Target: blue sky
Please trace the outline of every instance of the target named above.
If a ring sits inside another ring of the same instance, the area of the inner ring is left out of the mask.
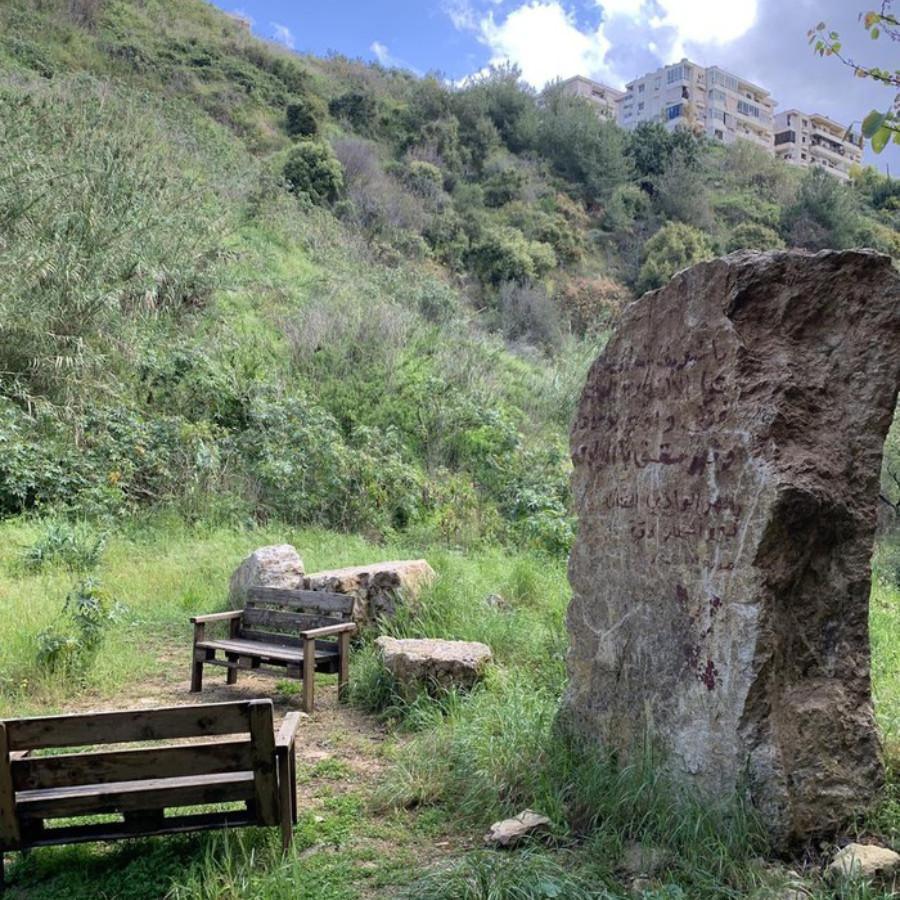
[[[386,0],[379,2],[288,0],[215,0],[217,6],[249,17],[255,34],[319,56],[330,51],[422,72],[437,71],[452,80],[459,80],[494,62],[510,59],[521,67],[524,77],[538,89],[549,79],[582,73],[615,86],[660,65],[687,56],[704,65],[719,64],[769,88],[781,106],[826,114],[845,124],[863,117],[872,107],[887,108],[892,97],[890,90],[857,78],[836,60],[815,58],[807,44],[806,31],[822,19],[841,33],[846,50],[860,62],[891,68],[900,67],[900,44],[869,39],[856,20],[861,10],[880,5],[873,0],[417,0]],[[891,147],[879,157],[867,152],[867,160],[900,176],[900,147]]]

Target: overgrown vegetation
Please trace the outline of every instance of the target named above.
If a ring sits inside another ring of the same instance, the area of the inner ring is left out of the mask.
[[[567,428],[585,373],[622,309],[638,292],[659,287],[684,266],[733,249],[870,245],[898,257],[899,183],[866,169],[845,186],[816,171],[803,176],[742,141],[726,148],[647,124],[628,135],[555,87],[540,101],[513,69],[497,68],[461,87],[339,57],[305,58],[259,41],[201,0],[11,0],[0,5],[0,514],[0,671],[0,715],[61,708],[77,690],[105,698],[159,669],[159,657],[183,642],[186,616],[220,606],[229,572],[254,545],[290,540],[312,569],[391,556],[427,556],[441,576],[418,610],[392,623],[394,633],[486,641],[496,657],[486,682],[470,693],[398,692],[364,644],[353,654],[353,701],[390,723],[390,764],[377,796],[331,795],[300,820],[295,854],[282,861],[267,834],[147,843],[138,851],[53,850],[16,863],[15,880],[34,896],[83,896],[115,877],[128,897],[351,897],[400,889],[422,898],[622,897],[628,883],[618,866],[626,840],[644,840],[671,853],[645,898],[775,897],[794,877],[782,867],[762,863],[762,830],[740,803],[703,809],[664,782],[652,760],[624,772],[554,728],[564,677],[566,583],[563,560],[575,527],[569,514]],[[896,641],[900,553],[891,537],[900,503],[900,433],[896,425],[887,447],[883,484],[884,527],[872,604],[873,682],[889,765],[900,759],[900,690]],[[395,848],[413,835],[478,834],[491,820],[531,805],[552,816],[553,843],[507,857],[467,852],[425,874],[401,853],[361,859],[354,839],[363,831]],[[893,781],[881,812],[860,830],[897,842],[900,801]],[[817,897],[876,898],[876,888],[822,885],[809,864]],[[338,765],[308,775],[344,779]]]
[[[660,285],[682,266],[740,247],[873,245],[896,254],[897,194],[891,181],[867,170],[848,188],[816,171],[804,177],[741,141],[728,149],[648,124],[629,134],[597,118],[589,104],[552,88],[541,102],[511,68],[494,69],[461,88],[340,57],[303,58],[257,39],[204,3],[14,0],[0,9],[0,279],[0,514],[37,510],[88,516],[121,516],[149,506],[176,506],[187,519],[242,523],[275,519],[383,534],[406,531],[466,547],[498,540],[558,553],[568,546],[566,428],[581,378],[622,306],[637,292]]]

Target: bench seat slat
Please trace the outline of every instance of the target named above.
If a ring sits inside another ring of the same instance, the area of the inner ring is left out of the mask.
[[[220,650],[224,652],[247,656],[297,663],[301,662],[303,658],[303,651],[301,647],[294,648],[283,644],[273,643],[265,643],[260,641],[235,638],[197,642],[197,648],[204,649]],[[322,647],[317,643],[315,650],[315,660],[324,660],[329,659],[337,655],[338,651],[336,643],[333,650]]]
[[[200,776],[193,776],[60,787],[41,790],[19,791],[16,795],[16,811],[24,818],[52,818],[134,810],[148,810],[253,799],[254,793],[254,772],[232,772]]]

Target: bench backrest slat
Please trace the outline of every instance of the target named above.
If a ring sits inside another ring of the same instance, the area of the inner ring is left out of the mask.
[[[227,741],[213,743],[159,746],[146,748],[22,758],[11,762],[13,784],[16,790],[32,790],[84,784],[104,784],[123,781],[139,781],[173,777],[206,775],[222,773],[248,771],[252,769],[250,740]]]
[[[271,701],[242,701],[238,702],[115,712],[105,712],[20,719],[5,721],[9,750],[27,750],[84,746],[247,733],[250,729],[249,706],[255,702],[268,703],[271,710]]]
[[[254,608],[246,608],[242,616],[242,624],[288,630],[296,633],[301,630],[319,627],[318,622],[325,624],[342,624],[340,619],[298,612],[288,612],[277,610]]]
[[[281,608],[335,617],[342,621],[347,621],[352,617],[353,607],[353,596],[321,591],[294,590],[260,587],[251,587],[248,591],[245,605],[248,610],[255,607]]]

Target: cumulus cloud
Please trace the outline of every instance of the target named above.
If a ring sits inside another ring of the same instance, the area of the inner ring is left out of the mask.
[[[295,39],[293,34],[287,26],[276,22],[269,22],[272,29],[272,36],[275,41],[284,45],[290,49],[295,49]]]
[[[539,88],[550,80],[583,74],[618,85],[636,74],[635,63],[650,67],[689,55],[689,46],[727,44],[744,35],[757,20],[759,0],[732,0],[727,5],[720,0],[597,0],[595,7],[601,18],[598,25],[586,26],[578,22],[573,12],[559,0],[529,0],[501,16],[482,6],[480,12],[474,4],[477,0],[446,0],[445,9],[456,29],[471,31],[490,51],[492,64],[509,61],[519,66],[526,81]]]

